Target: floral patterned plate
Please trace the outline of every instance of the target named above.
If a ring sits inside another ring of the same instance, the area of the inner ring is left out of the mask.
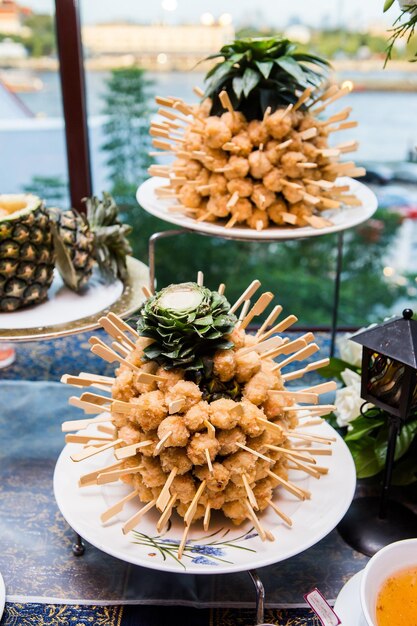
[[[171,524],[161,533],[157,532],[156,525],[159,515],[154,509],[146,514],[134,531],[123,536],[121,524],[139,510],[139,506],[128,502],[122,513],[103,526],[100,522],[100,514],[132,490],[121,482],[108,485],[79,488],[78,481],[81,475],[94,471],[115,461],[111,453],[103,452],[83,462],[75,463],[69,457],[80,448],[75,444],[67,444],[57,461],[54,477],[54,492],[60,511],[70,526],[86,540],[101,550],[122,560],[141,566],[170,572],[194,574],[219,574],[237,572],[268,565],[291,557],[307,549],[325,537],[337,524],[345,514],[353,498],[356,481],[355,467],[350,452],[342,439],[326,422],[307,429],[310,433],[336,437],[336,442],[332,445],[333,455],[317,457],[320,465],[329,467],[329,473],[317,480],[299,472],[292,472],[291,480],[299,486],[311,490],[312,498],[302,502],[282,489],[276,490],[274,500],[293,521],[292,529],[283,523],[272,510],[265,510],[260,516],[261,523],[276,536],[275,542],[262,542],[250,522],[237,527],[221,514],[212,517],[209,532],[204,532],[200,521],[193,525],[181,561],[177,559],[177,552],[184,528],[182,519],[173,514]]]

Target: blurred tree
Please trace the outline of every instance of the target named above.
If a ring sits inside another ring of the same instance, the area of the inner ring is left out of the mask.
[[[68,183],[59,176],[52,176],[48,177],[42,176],[33,176],[29,184],[25,185],[23,188],[26,193],[31,193],[38,196],[44,200],[47,206],[55,206],[61,208],[68,208]]]

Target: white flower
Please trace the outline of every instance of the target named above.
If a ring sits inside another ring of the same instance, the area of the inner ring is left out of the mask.
[[[362,346],[354,341],[350,340],[351,335],[347,334],[338,340],[338,346],[340,354],[340,358],[350,364],[356,367],[360,367],[362,360]]]
[[[398,2],[402,10],[406,10],[410,7],[413,7],[409,9],[409,13],[411,13],[415,11],[417,7],[417,0],[398,0]]]
[[[335,403],[336,407],[334,412],[337,419],[337,424],[341,427],[348,426],[349,428],[350,423],[360,415],[360,409],[364,402],[360,395],[361,385],[361,377],[355,372],[349,369],[345,369],[341,374],[343,381],[347,386],[336,391]]]

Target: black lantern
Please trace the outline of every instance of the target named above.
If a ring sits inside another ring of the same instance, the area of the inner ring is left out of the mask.
[[[402,425],[417,406],[417,321],[412,319],[413,312],[409,309],[404,309],[402,318],[396,318],[370,328],[353,336],[352,340],[363,345],[361,395],[365,402],[381,409],[389,423],[387,452],[385,463],[382,492],[380,498],[362,497],[354,499],[348,512],[338,527],[340,533],[347,543],[359,551],[370,556],[389,543],[402,539],[415,537],[417,533],[417,516],[407,507],[400,503],[388,499],[395,454],[396,441]]]

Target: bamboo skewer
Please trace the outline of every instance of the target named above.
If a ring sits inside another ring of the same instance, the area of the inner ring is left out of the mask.
[[[257,457],[270,463],[274,463],[275,461],[274,460],[259,452],[254,450],[251,448],[239,442],[238,441],[235,445],[242,449],[252,454],[252,455]],[[263,417],[258,419],[263,421]]]
[[[251,505],[255,510],[259,510],[259,507],[254,494],[251,488],[246,474],[242,473],[242,479],[245,490],[249,501]]]
[[[151,440],[147,440],[139,442],[129,445],[125,446],[116,450],[115,453],[115,457],[120,460],[131,457],[136,455],[137,451],[141,448],[151,445],[154,442]]]
[[[170,415],[178,412],[182,409],[186,402],[185,398],[178,398],[170,403],[168,407],[168,411]]]
[[[84,475],[80,477],[79,482],[79,487],[83,487],[92,485],[97,483],[97,478],[99,474],[108,471],[122,467],[122,462],[117,462],[94,471]]]
[[[212,474],[213,472],[213,467],[212,462],[210,456],[209,450],[206,447],[205,450],[204,450],[208,468],[210,473]]]
[[[302,461],[306,461],[307,463],[316,464],[316,460],[310,455],[301,453],[292,449],[290,449],[270,444],[267,444],[265,447],[272,450],[277,451],[284,455],[292,458],[293,457]]]
[[[205,513],[203,523],[203,528],[205,532],[208,532],[210,522],[211,514],[211,507],[209,503],[208,502],[206,506]]]
[[[251,305],[251,300],[246,300],[243,305],[243,306],[239,315],[238,322],[236,325],[236,328],[239,328],[241,323],[246,316],[248,312]]]
[[[77,420],[67,421],[62,424],[62,432],[67,433],[76,430],[81,430],[85,429],[92,424],[103,422],[108,422],[112,420],[111,414],[105,414],[97,416],[96,418],[81,419]]]
[[[88,443],[92,441],[96,442],[109,442],[114,440],[107,437],[102,437],[98,435],[86,435],[70,434],[65,435],[65,443],[78,443],[83,444]]]
[[[164,446],[165,443],[173,433],[171,432],[173,431],[168,431],[158,443],[155,447],[154,456],[158,455],[161,450]]]
[[[178,472],[178,468],[174,467],[171,471],[158,497],[156,501],[156,506],[159,510],[164,511],[168,504],[171,497],[170,491],[169,491],[173,481]]]
[[[314,343],[306,346],[296,352],[286,359],[279,363],[274,367],[274,370],[280,370],[291,363],[295,361],[299,361],[303,360],[307,358],[319,350],[319,346]]]
[[[287,341],[284,340],[283,344],[275,349],[273,349],[261,355],[261,359],[273,359],[282,354],[288,354],[294,351],[307,346],[306,341],[300,338],[291,342],[290,342],[287,337]],[[273,367],[271,371],[275,371],[275,369],[279,369],[279,365]]]
[[[284,398],[284,399],[289,398],[299,403],[303,403],[308,402],[315,403],[317,404],[319,400],[318,394],[301,392],[288,390],[269,390],[269,394],[276,396],[280,396]]]
[[[333,453],[332,449],[327,447],[325,448],[316,448],[310,447],[302,448],[296,447],[297,451],[302,452],[302,453],[307,452],[308,454],[322,456],[331,456]]]
[[[312,467],[308,465],[305,464],[299,460],[295,459],[291,461],[293,462],[293,463],[301,468],[309,474],[309,470],[313,470],[320,476],[316,476],[318,479],[321,475],[325,475],[328,474],[329,469],[325,467],[321,466],[315,465]]]
[[[286,431],[284,433],[286,437],[304,440],[318,443],[322,443],[327,445],[331,445],[333,440],[335,439],[321,437],[313,435],[310,435],[302,433],[298,433]]]
[[[244,503],[247,509],[249,517],[258,533],[259,536],[263,542],[267,539],[267,535],[265,531],[259,521],[249,501],[245,499]]]
[[[316,479],[320,479],[321,478],[321,474],[317,471],[316,471],[315,467],[309,466],[302,463],[297,462],[294,458],[289,460],[294,464],[292,465],[287,465],[288,469],[292,470],[301,471],[311,476]]]
[[[113,517],[122,511],[124,507],[124,505],[135,497],[139,496],[138,491],[135,489],[129,494],[120,500],[101,514],[100,519],[103,524],[110,520]]]
[[[279,476],[275,473],[267,469],[267,474],[276,481],[280,484],[288,491],[301,500],[310,499],[312,494],[308,491],[298,487],[289,481],[286,480]]]
[[[172,513],[172,509],[178,496],[178,495],[175,491],[170,498],[167,505],[159,519],[157,523],[157,532],[161,532],[167,523]]]
[[[274,502],[270,499],[267,500],[268,503],[278,516],[290,527],[292,527],[292,521],[290,517],[285,514],[282,510],[278,508]]]
[[[260,339],[264,340],[268,338],[274,334],[282,333],[299,320],[295,315],[289,315],[289,316],[276,325],[271,329],[267,332],[262,335]]]
[[[126,522],[122,527],[123,534],[126,534],[132,530],[139,522],[144,515],[156,505],[156,499],[154,499],[149,502],[130,518]]]
[[[260,327],[255,336],[261,341],[263,340],[263,335],[268,327],[274,323],[281,313],[284,308],[280,305],[276,305],[273,309],[269,315]]]
[[[203,480],[200,485],[195,495],[184,516],[184,521],[187,526],[191,524],[194,517],[195,512],[197,508],[198,502],[206,486],[206,480]]]
[[[108,450],[124,443],[122,439],[117,439],[105,444],[99,448],[91,447],[87,448],[81,452],[73,455],[71,455],[71,459],[75,462],[79,462],[106,450]]]
[[[247,347],[239,349],[239,356],[242,356],[251,352],[255,351],[260,354],[261,354],[278,347],[282,345],[285,340],[280,337],[273,337],[264,341],[260,341],[257,343]]]
[[[297,370],[282,376],[282,380],[286,382],[302,377],[303,375],[307,373],[328,365],[330,361],[328,358],[326,358],[309,364],[305,367],[299,370]]]
[[[310,393],[311,392],[316,393],[320,395],[337,389],[337,385],[335,381],[331,381],[327,382],[312,386],[306,388],[301,391]]]
[[[246,301],[250,299],[261,285],[261,282],[258,280],[254,280],[241,295],[235,303],[231,307],[229,313],[233,313]]]
[[[134,467],[117,469],[109,472],[99,472],[97,479],[97,484],[102,485],[117,481],[123,476],[127,474],[133,474],[137,473],[141,471],[141,467],[139,465]]]

